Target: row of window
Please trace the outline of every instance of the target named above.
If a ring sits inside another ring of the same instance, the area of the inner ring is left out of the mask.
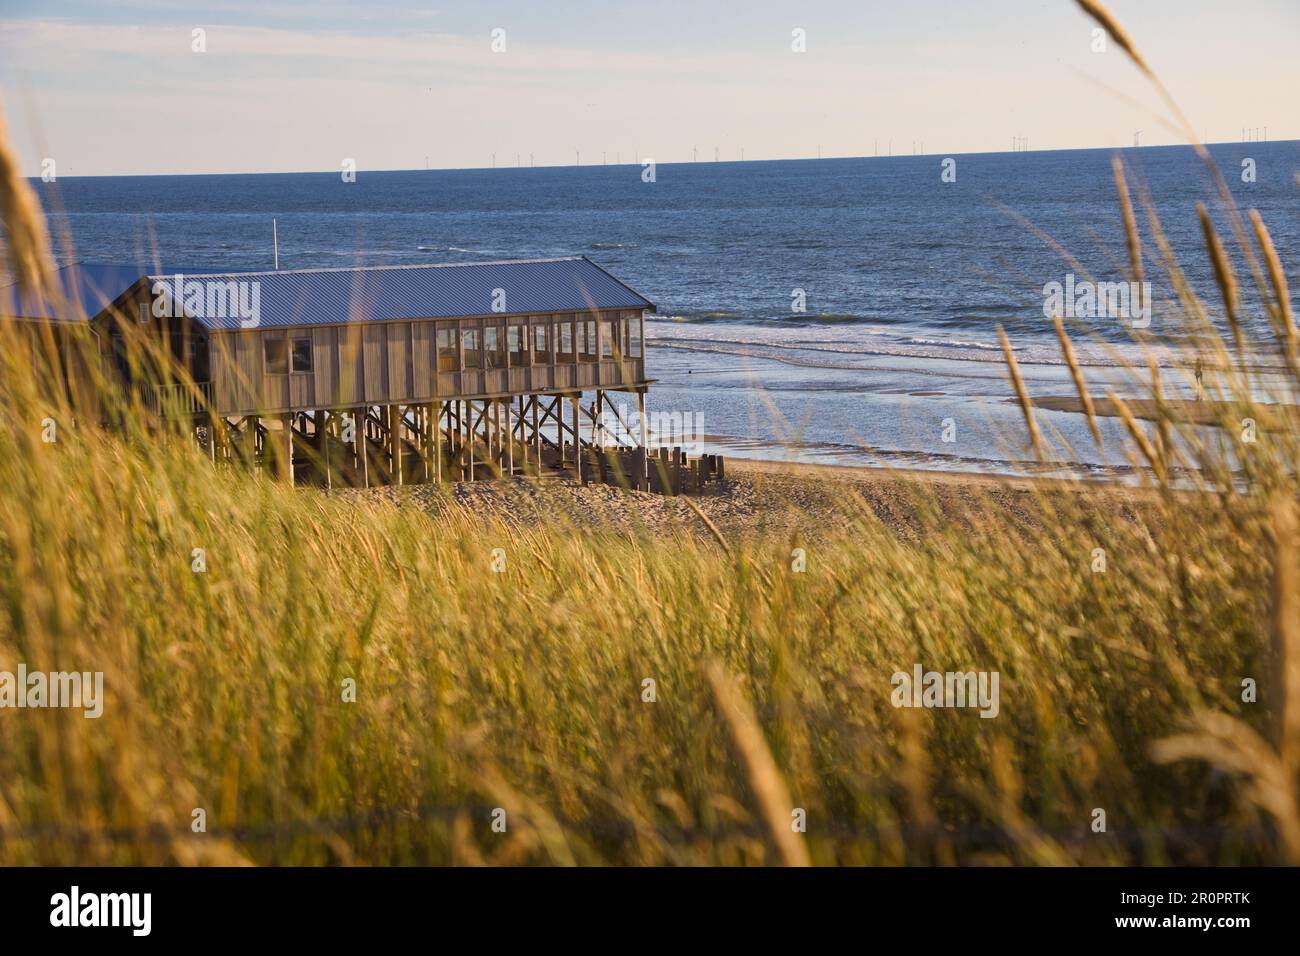
[[[641,319],[630,320],[563,320],[550,324],[532,326],[531,337],[528,326],[511,324],[505,327],[490,325],[483,328],[438,328],[436,332],[436,355],[438,372],[516,367],[533,364],[568,363],[643,357]],[[306,373],[312,371],[312,339],[308,336],[289,336],[283,333],[267,332],[263,337],[266,374]]]

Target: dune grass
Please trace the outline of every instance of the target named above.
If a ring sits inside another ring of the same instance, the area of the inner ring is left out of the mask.
[[[692,527],[672,536],[552,523],[519,528],[455,509],[436,513],[364,496],[287,488],[253,472],[215,467],[195,448],[102,389],[111,429],[64,395],[8,322],[0,326],[0,669],[103,671],[107,701],[98,720],[70,710],[0,710],[0,864],[637,864],[1300,863],[1300,624],[1296,604],[1296,436],[1269,430],[1247,444],[1237,425],[1255,409],[1249,388],[1232,388],[1213,438],[1165,415],[1148,428],[1127,417],[1148,488],[1042,489],[1019,515],[990,509],[959,527],[916,490],[917,534],[901,538],[858,501],[844,500],[842,524],[807,540],[764,536],[740,544]],[[893,707],[892,674],[924,669],[1000,673],[1000,712]],[[6,156],[0,188],[12,271],[34,290],[48,280],[48,262],[38,215]],[[1265,301],[1279,336],[1262,347],[1295,356],[1284,277]],[[1176,491],[1169,476],[1180,467],[1201,490]]]
[[[139,862],[382,863],[466,862],[737,863],[779,859],[754,780],[709,676],[710,664],[731,675],[752,706],[791,806],[807,811],[806,853],[817,863],[1274,861],[1283,857],[1275,818],[1252,802],[1253,775],[1239,781],[1196,764],[1158,765],[1149,748],[1210,710],[1235,717],[1268,737],[1273,706],[1241,702],[1243,677],[1270,684],[1269,520],[1248,497],[1176,499],[1116,517],[1113,494],[1047,494],[1015,537],[995,517],[964,533],[934,521],[919,542],[905,543],[864,513],[824,544],[807,545],[807,571],[791,571],[791,541],[762,542],[727,557],[710,537],[659,538],[547,527],[528,529],[298,489],[219,469],[180,446],[129,447],[109,436],[74,434],[39,449],[5,425],[0,480],[0,582],[8,612],[0,626],[0,666],[105,671],[106,706],[99,720],[60,710],[6,712],[0,763],[0,855],[5,863]],[[1000,714],[893,708],[890,676],[919,662],[929,670],[997,670],[1001,676]],[[190,832],[193,809],[206,810],[208,834]],[[1106,810],[1107,833],[1091,832],[1094,808]],[[495,807],[506,810],[506,833],[491,830]],[[1096,547],[1106,549],[1106,572],[1092,571]],[[194,572],[194,548],[203,548],[207,571]]]

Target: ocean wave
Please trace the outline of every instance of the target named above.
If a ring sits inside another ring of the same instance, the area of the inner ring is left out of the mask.
[[[695,315],[685,315],[675,314],[667,316],[657,316],[654,321],[662,321],[677,324],[703,324],[725,322],[748,322],[753,321],[745,316],[723,310]]]
[[[777,326],[789,328],[824,326],[879,324],[879,318],[855,314],[824,313],[820,314],[794,314],[770,318],[757,318],[751,315],[725,310],[717,310],[703,313],[659,315],[652,321],[663,321],[680,324],[743,323],[758,326]]]
[[[669,335],[663,336],[648,334],[648,342],[653,346],[678,350],[733,355],[770,360],[793,366],[847,370],[866,370],[873,366],[861,364],[872,359],[937,360],[971,363],[972,368],[1003,364],[1004,360],[998,347],[951,346],[942,343],[922,344],[906,341],[888,341],[879,333],[873,342],[782,342],[750,337],[738,338],[715,336],[705,339]],[[1015,348],[1023,365],[1064,366],[1064,360],[1056,347],[1027,343]],[[1078,357],[1081,365],[1089,367],[1115,367],[1122,364],[1116,357],[1080,349]],[[942,370],[916,371],[920,374],[933,374],[950,377],[960,375],[949,364]]]
[[[802,314],[794,314],[778,318],[770,321],[792,326],[819,325],[858,324],[879,321],[862,315],[833,313],[821,313],[816,315]]]
[[[999,323],[1010,328],[1026,320],[1023,311],[1010,310],[1000,314],[981,314],[975,315],[966,313],[943,316],[915,316],[912,321],[926,328],[943,329],[991,329]],[[1050,323],[1045,327],[1050,330]]]
[[[910,344],[948,348],[979,349],[994,351],[1001,351],[1001,344],[962,340],[945,340],[914,336],[906,340]]]

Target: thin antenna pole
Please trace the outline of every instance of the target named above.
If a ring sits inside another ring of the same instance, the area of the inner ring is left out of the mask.
[[[274,269],[278,272],[278,238],[277,223],[275,218],[273,218],[273,240],[274,262]]]

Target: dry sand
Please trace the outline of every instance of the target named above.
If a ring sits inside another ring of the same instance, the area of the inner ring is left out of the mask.
[[[1030,521],[1032,499],[1041,492],[1068,493],[1085,488],[1097,492],[1098,484],[918,471],[892,471],[850,466],[823,466],[753,460],[727,459],[725,481],[689,499],[729,542],[766,534],[813,539],[843,526],[852,517],[872,515],[906,539],[920,533],[922,513],[937,510],[945,520],[964,527],[995,515],[1011,528]],[[568,479],[468,481],[438,489],[428,486],[372,489],[366,492],[343,492],[386,497],[402,506],[418,506],[440,511],[459,507],[527,526],[555,517],[581,527],[608,527],[624,533],[646,529],[664,535],[711,533],[694,508],[683,499],[595,484],[584,486]],[[1140,492],[1112,487],[1122,509]]]

